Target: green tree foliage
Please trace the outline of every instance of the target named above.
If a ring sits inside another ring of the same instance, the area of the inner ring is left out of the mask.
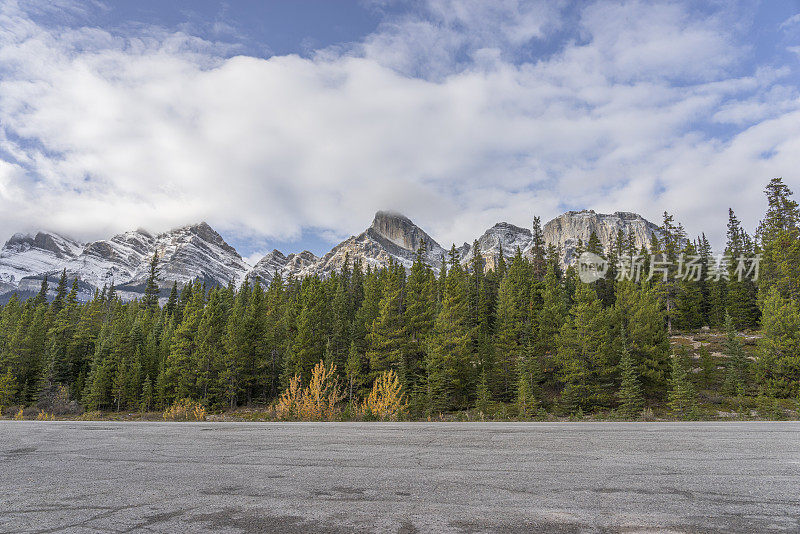
[[[683,418],[689,418],[696,408],[696,392],[690,379],[689,379],[685,361],[683,356],[675,353],[672,357],[672,366],[670,376],[669,403],[670,408],[673,414]]]
[[[467,295],[468,277],[456,259],[454,246],[451,252],[451,266],[445,277],[441,308],[436,318],[428,347],[427,360],[427,378],[429,401],[429,409],[431,413],[468,407],[471,395],[474,390],[473,378],[474,360],[471,325]]]
[[[730,315],[726,315],[725,324],[726,341],[725,348],[727,357],[725,371],[725,379],[724,386],[725,392],[731,395],[737,395],[745,390],[749,381],[749,361],[746,354],[741,340],[738,336],[735,328],[733,320]]]
[[[377,376],[391,369],[399,369],[401,383],[407,383],[409,340],[405,319],[404,293],[405,273],[402,267],[391,261],[383,281],[378,314],[369,330],[367,338],[369,348],[367,354],[370,365],[370,382],[374,381]]]
[[[609,312],[603,308],[594,290],[587,284],[580,284],[577,288],[574,302],[567,319],[558,336],[558,345],[557,360],[560,366],[560,379],[569,389],[570,395],[576,396],[578,405],[583,410],[590,409],[595,406],[606,406],[610,404],[612,392],[610,388],[615,367],[609,356]],[[574,404],[576,400],[570,399],[570,404]]]
[[[795,301],[781,296],[777,288],[773,287],[768,291],[762,307],[762,337],[759,341],[757,367],[759,382],[777,395],[786,396],[796,394],[800,377],[800,308]]]
[[[0,408],[10,405],[15,400],[17,391],[17,383],[15,378],[11,373],[10,369],[7,369],[5,373],[0,376]]]
[[[621,381],[617,396],[618,396],[620,413],[627,418],[635,418],[641,413],[644,407],[644,398],[637,371],[637,367],[623,337],[622,347],[619,364],[621,377]]]
[[[704,234],[691,243],[669,213],[649,247],[636,251],[634,236],[620,231],[604,248],[596,233],[577,248],[605,255],[612,264],[607,277],[592,284],[581,283],[573,266],[562,266],[560,250],[545,243],[540,219],[534,219],[531,247],[507,260],[502,255],[485,257],[477,242],[465,258],[454,246],[443,263],[432,268],[425,242],[419,242],[411,268],[394,263],[379,269],[347,258],[337,271],[299,279],[274,276],[266,288],[257,280],[247,280],[238,287],[208,287],[199,282],[180,285],[162,279],[154,256],[143,299],[122,303],[113,285],[98,290],[86,301],[63,271],[52,291],[44,276],[38,294],[25,301],[14,295],[0,310],[0,404],[31,405],[64,391],[87,408],[109,410],[157,410],[185,397],[212,410],[274,402],[296,374],[307,384],[313,367],[323,360],[356,408],[374,378],[390,371],[397,375],[408,398],[409,413],[416,417],[472,408],[489,415],[516,414],[529,418],[545,407],[569,414],[616,409],[632,418],[646,405],[660,411],[667,404],[681,417],[690,416],[696,403],[693,381],[706,393],[720,390],[744,407],[757,392],[773,407],[779,398],[800,395],[800,244],[798,207],[780,178],[767,185],[768,212],[751,239],[732,210],[728,214],[727,256],[763,255],[760,282],[738,281],[737,264],[713,278],[714,255]],[[670,357],[669,328],[693,331],[705,325],[728,331],[724,359],[700,348],[700,373],[687,373],[685,357]],[[658,273],[650,281],[617,280],[619,258],[636,253],[643,256],[643,272],[671,261],[666,280]],[[752,364],[736,331],[758,329],[760,333]],[[687,277],[689,257],[699,256],[699,277]],[[172,286],[168,300],[160,303],[158,288]]]

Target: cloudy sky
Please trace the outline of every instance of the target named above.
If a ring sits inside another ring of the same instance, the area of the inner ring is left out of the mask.
[[[637,211],[658,223],[661,211],[671,210],[692,234],[704,231],[721,245],[729,205],[751,229],[764,211],[763,185],[776,175],[800,192],[800,0],[751,2],[553,1],[344,1],[244,2],[177,1],[97,2],[0,0],[0,240],[15,232],[46,228],[87,240],[138,227],[159,231],[205,219],[249,259],[277,246],[286,252],[307,248],[321,254],[341,239],[365,229],[377,208],[403,211],[444,245],[471,240],[499,220],[528,227],[534,214],[548,219],[568,209]]]

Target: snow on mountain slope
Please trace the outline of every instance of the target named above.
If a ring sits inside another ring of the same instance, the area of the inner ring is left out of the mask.
[[[49,232],[39,232],[34,235],[16,234],[9,239],[0,251],[0,285],[10,288],[16,287],[22,278],[51,271],[60,271],[68,261],[81,253],[83,245],[75,240]]]
[[[173,281],[183,284],[199,279],[211,284],[226,285],[232,282],[236,285],[240,284],[251,268],[241,257],[235,249],[225,242],[221,236],[206,223],[202,223],[183,227],[161,234],[156,238],[155,249],[158,253],[161,265],[161,285],[171,285]],[[146,261],[137,271],[132,280],[134,282],[145,282],[149,274],[149,265]]]
[[[407,268],[411,267],[421,242],[426,244],[425,262],[438,269],[446,253],[444,249],[426,233],[405,216],[394,212],[378,211],[369,229],[356,236],[352,236],[332,249],[329,253],[322,257],[311,271],[321,275],[326,275],[342,267],[347,256],[350,260],[361,259],[365,268],[369,265],[374,269],[387,265],[390,259],[395,261]]]
[[[149,261],[154,251],[155,239],[151,234],[144,230],[140,229],[119,234],[107,240],[99,240],[87,244],[81,254],[67,263],[66,268],[70,277],[76,277],[96,287],[113,284],[120,285],[130,281],[142,264]]]
[[[30,292],[41,283],[42,274],[55,277],[65,268],[70,278],[75,277],[94,288],[115,284],[125,298],[134,298],[142,293],[149,273],[149,264],[154,253],[158,252],[160,267],[160,286],[169,288],[175,280],[181,285],[198,279],[212,285],[240,284],[251,268],[227,242],[205,222],[180,228],[154,236],[142,229],[119,234],[109,239],[90,242],[84,246],[74,240],[53,234],[40,233],[35,236],[14,235],[0,253],[0,293],[18,289]]]
[[[135,298],[143,293],[152,256],[157,252],[160,260],[160,286],[167,289],[174,281],[181,285],[197,279],[211,285],[240,284],[248,275],[268,285],[276,272],[283,278],[316,275],[324,277],[342,268],[347,261],[361,260],[364,267],[381,268],[394,261],[407,268],[411,268],[421,241],[426,246],[425,262],[438,271],[447,255],[446,250],[407,217],[393,212],[379,211],[365,231],[340,243],[321,258],[308,251],[286,255],[274,249],[251,268],[229,244],[205,222],[175,229],[155,236],[144,230],[131,231],[83,245],[76,241],[56,234],[41,232],[33,236],[18,234],[12,237],[0,251],[0,293],[13,290],[36,291],[44,275],[55,277],[65,267],[70,277],[76,276],[91,289],[114,283],[123,298]],[[651,236],[660,232],[657,226],[634,213],[599,214],[589,210],[568,212],[544,224],[545,243],[560,247],[563,265],[573,263],[578,240],[588,241],[593,231],[607,250],[620,231],[632,235],[637,248],[649,245]],[[502,221],[488,229],[477,241],[489,269],[495,267],[501,251],[506,258],[513,256],[519,248],[524,255],[531,255],[532,231]],[[465,265],[472,259],[474,252],[469,244],[465,244],[455,250],[460,260]]]
[[[478,240],[478,247],[485,261],[486,269],[494,269],[498,262],[502,250],[503,257],[507,259],[515,255],[518,247],[525,256],[528,256],[533,243],[532,231],[506,222],[501,222],[488,229]],[[473,247],[469,245],[469,249],[463,256],[461,262],[466,265],[473,259],[474,253]]]

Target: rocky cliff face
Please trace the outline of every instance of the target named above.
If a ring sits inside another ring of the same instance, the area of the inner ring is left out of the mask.
[[[438,243],[406,217],[396,213],[379,211],[368,229],[357,236],[353,236],[338,245],[320,259],[313,272],[323,275],[342,268],[347,256],[351,261],[357,258],[362,260],[364,267],[370,265],[374,269],[387,265],[390,259],[395,261],[407,268],[411,267],[421,243],[426,247],[425,262],[437,268],[440,267],[445,251]]]
[[[252,269],[249,274],[250,278],[254,280],[258,280],[262,285],[268,285],[272,280],[276,273],[284,280],[290,276],[301,277],[309,274],[320,259],[308,250],[297,254],[292,253],[287,256],[276,249],[263,257]]]
[[[95,287],[114,284],[121,285],[131,280],[143,264],[147,264],[152,256],[157,239],[145,230],[137,230],[119,234],[107,240],[100,240],[88,243],[84,248],[81,254],[66,263],[66,268],[69,276],[78,278]]]
[[[576,261],[575,252],[579,239],[586,243],[594,231],[606,250],[609,250],[617,236],[618,231],[622,231],[624,235],[632,234],[637,250],[643,246],[649,247],[652,235],[659,232],[658,227],[653,223],[634,213],[626,212],[616,212],[612,214],[603,214],[597,213],[592,210],[584,210],[567,212],[546,223],[543,229],[545,240],[548,244],[555,244],[562,252],[562,263],[568,265]]]
[[[485,261],[485,265],[487,270],[496,268],[501,253],[507,259],[515,255],[518,248],[526,256],[530,254],[530,250],[533,244],[533,239],[531,230],[519,227],[505,222],[501,222],[488,229],[477,241],[479,250]],[[471,245],[462,256],[462,263],[466,264],[470,262],[474,256],[474,251]]]

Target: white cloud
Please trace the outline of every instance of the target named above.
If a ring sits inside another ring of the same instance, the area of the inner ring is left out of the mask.
[[[591,4],[580,12],[580,34],[538,61],[520,62],[515,56],[527,43],[544,41],[564,23],[557,3],[474,3],[471,10],[458,3],[432,1],[417,13],[389,20],[362,43],[317,52],[314,56],[228,57],[231,47],[156,28],[121,37],[96,28],[58,29],[40,27],[11,2],[0,10],[0,158],[0,233],[10,234],[34,224],[90,239],[141,226],[158,230],[203,219],[225,232],[287,240],[312,227],[333,240],[361,231],[377,209],[390,208],[405,212],[445,245],[471,240],[499,219],[528,227],[533,214],[553,217],[567,207],[638,211],[656,220],[664,209],[674,211],[690,230],[722,236],[728,205],[753,226],[762,210],[761,189],[770,176],[781,175],[797,190],[800,178],[789,173],[800,167],[798,98],[794,87],[778,85],[785,72],[767,67],[745,75],[734,73],[747,49],[716,17],[698,18],[680,4],[631,2]],[[732,131],[717,138],[704,130],[724,122]]]

